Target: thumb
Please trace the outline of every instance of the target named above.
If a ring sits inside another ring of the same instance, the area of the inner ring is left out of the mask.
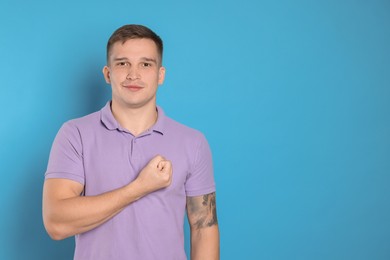
[[[160,156],[162,155],[158,155],[154,157],[149,161],[149,164],[154,167],[158,167],[159,162],[166,159],[163,158],[165,157]]]

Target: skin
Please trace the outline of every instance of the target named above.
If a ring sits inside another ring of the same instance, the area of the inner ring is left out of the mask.
[[[155,191],[170,186],[172,179],[172,163],[160,155],[156,155],[141,171],[136,179],[123,187],[95,196],[81,196],[84,188],[80,183],[66,179],[49,179],[45,181],[43,191],[43,218],[45,227],[48,233],[53,239],[58,240],[88,231],[102,224],[116,215],[133,202]],[[103,67],[103,74],[106,81],[112,87],[112,99],[111,108],[114,116],[118,122],[136,136],[140,134],[152,126],[157,121],[156,102],[156,94],[159,85],[163,83],[165,76],[165,68],[161,66],[161,58],[158,53],[155,43],[149,39],[130,39],[123,43],[119,41],[112,46],[107,66]],[[215,193],[194,197],[187,197],[187,213],[191,229],[191,259],[195,260],[200,259],[204,260],[219,259],[219,236],[215,200]]]
[[[192,197],[187,197],[187,212],[191,233],[191,260],[200,260],[204,259],[209,260],[215,260],[220,259],[219,252],[219,231],[216,210],[216,197],[215,192],[207,195]]]
[[[165,76],[165,68],[160,65],[161,61],[155,43],[149,39],[131,39],[124,43],[118,42],[113,45],[111,50],[111,54],[109,58],[108,65],[103,68],[103,72],[106,82],[111,85],[112,91],[112,111],[115,117],[121,125],[137,136],[154,124],[157,118],[156,107],[156,95],[158,86],[163,83]]]

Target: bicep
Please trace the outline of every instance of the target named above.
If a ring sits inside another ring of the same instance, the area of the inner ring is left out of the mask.
[[[70,236],[74,234],[68,230],[66,226],[62,225],[69,220],[69,205],[73,205],[65,202],[69,199],[79,197],[83,189],[83,185],[75,181],[70,180],[66,179],[58,179],[54,178],[52,179],[46,179],[44,183],[43,192],[43,203],[42,207],[43,219],[44,225],[49,235],[54,239],[63,239]]]
[[[84,186],[80,183],[72,180],[66,179],[52,178],[54,179],[49,179],[45,180],[44,184],[43,193],[43,207],[50,207],[52,203],[62,199],[66,199],[78,196],[83,192]]]
[[[218,224],[217,218],[216,207],[216,196],[215,192],[209,194],[198,196],[191,197],[187,197],[187,212],[189,223],[191,228],[200,229],[206,227],[210,227]]]

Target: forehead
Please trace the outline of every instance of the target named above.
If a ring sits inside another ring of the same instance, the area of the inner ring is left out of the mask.
[[[130,59],[135,58],[133,59],[144,57],[157,59],[159,58],[157,46],[154,41],[150,39],[143,38],[141,39],[129,39],[124,42],[119,41],[113,44],[110,51],[110,59],[118,58],[118,56],[124,57]]]

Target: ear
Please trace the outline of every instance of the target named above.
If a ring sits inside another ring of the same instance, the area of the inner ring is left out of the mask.
[[[165,77],[165,71],[166,73],[165,67],[161,66],[159,69],[159,74],[158,83],[159,85],[163,84]]]
[[[104,66],[103,70],[102,70],[105,80],[107,84],[111,84],[110,75],[110,68],[109,70],[108,66]]]

